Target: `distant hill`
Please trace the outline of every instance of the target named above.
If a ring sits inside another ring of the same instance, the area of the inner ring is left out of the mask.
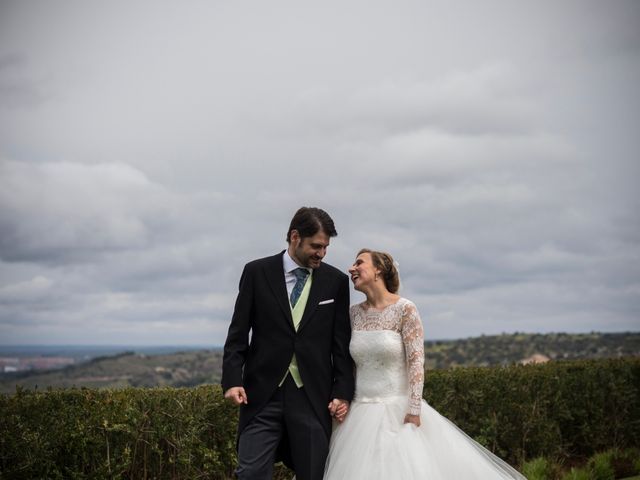
[[[599,333],[594,332],[585,334],[569,334],[565,333],[535,334],[518,333],[493,336],[484,336],[448,341],[425,341],[425,366],[429,369],[449,368],[455,366],[487,366],[537,362],[550,360],[577,359],[612,358],[626,356],[640,356],[640,332],[630,333]]]
[[[17,385],[31,389],[45,389],[49,387],[79,387],[102,388],[122,387],[191,386],[209,383],[219,383],[221,376],[222,350],[195,350],[156,355],[150,355],[126,352],[111,356],[97,357],[87,362],[57,370],[47,371],[4,374],[0,375],[0,393],[14,393]]]
[[[192,386],[208,383],[219,383],[221,376],[222,354],[220,350],[203,350],[150,355],[127,352],[112,356],[97,357],[87,362],[57,370],[42,372],[7,373],[0,375],[0,393],[14,393],[17,385],[28,389],[54,387],[81,387],[102,388],[117,387]],[[453,340],[425,341],[425,365],[427,369],[440,369],[458,366],[485,366],[504,365],[532,361],[548,361],[567,359],[607,358],[627,356],[640,356],[640,337],[640,333],[536,334],[517,333]]]

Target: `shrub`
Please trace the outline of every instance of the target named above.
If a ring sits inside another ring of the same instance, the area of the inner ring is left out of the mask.
[[[586,468],[572,468],[569,472],[562,477],[562,480],[591,480],[590,471]]]
[[[539,457],[524,463],[522,467],[522,472],[525,477],[529,480],[550,480],[552,477],[552,467],[551,462],[547,459],[543,457]]]
[[[612,464],[612,460],[615,452],[612,450],[608,450],[608,451],[595,454],[589,459],[588,466],[592,473],[593,480],[615,480],[615,473]]]
[[[237,410],[222,401],[219,387],[199,387],[190,389],[160,388],[156,389],[92,390],[87,389],[51,390],[44,392],[28,392],[19,390],[14,396],[0,396],[0,470],[3,478],[46,478],[51,479],[84,478],[98,479],[117,478],[204,478],[216,479],[230,478],[235,461],[235,447],[234,432],[237,422]]]
[[[631,476],[640,474],[640,448],[632,448],[620,451],[616,451],[612,461],[614,469],[616,473],[616,478],[625,478]]]
[[[595,454],[585,461],[577,458],[565,459],[555,462],[542,456],[524,463],[522,467],[522,472],[528,480],[566,478],[571,475],[580,477],[587,473],[591,480],[610,480],[627,478],[639,473],[634,467],[634,460],[639,458],[640,449],[636,448],[611,449]],[[567,467],[563,468],[561,464],[568,460],[574,471],[566,471]]]
[[[546,364],[490,368],[461,368],[444,371],[429,371],[426,375],[424,396],[433,407],[491,450],[512,464],[522,464],[526,459],[541,456],[560,458],[576,456],[587,458],[596,452],[612,447],[623,448],[635,446],[640,435],[640,358],[559,362],[550,362]]]
[[[134,478],[177,479],[231,479],[236,463],[235,440],[238,410],[224,401],[219,385],[191,388],[131,388],[119,390],[78,389],[38,391],[19,390],[12,396],[0,395],[0,477],[5,478],[89,479]],[[552,458],[588,457],[609,447],[623,448],[636,447],[640,432],[640,358],[611,360],[563,362],[540,365],[487,368],[467,368],[427,372],[424,394],[429,403],[466,432],[513,465],[541,456]],[[633,457],[613,457],[613,465],[634,465],[640,472],[640,460],[636,452]],[[278,466],[275,478],[291,478],[291,471]],[[583,475],[578,469],[573,475]]]

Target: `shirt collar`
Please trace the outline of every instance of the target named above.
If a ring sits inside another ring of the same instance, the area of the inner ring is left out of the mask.
[[[283,265],[285,273],[290,273],[297,268],[305,268],[310,272],[308,273],[312,273],[312,269],[304,267],[300,267],[291,257],[288,252],[288,250],[285,250],[283,256]]]

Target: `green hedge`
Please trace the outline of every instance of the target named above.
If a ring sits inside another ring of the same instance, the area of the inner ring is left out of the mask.
[[[424,395],[428,403],[498,455],[514,464],[521,464],[524,460],[539,456],[547,456],[563,458],[587,457],[600,450],[640,446],[640,358],[634,358],[561,362],[551,362],[543,365],[488,368],[469,368],[427,372]]]
[[[101,390],[83,389],[36,391],[19,390],[12,396],[0,396],[0,479],[96,479],[118,478],[153,479],[231,479],[235,463],[235,432],[238,410],[224,402],[218,385],[192,388]],[[538,456],[568,457],[585,456],[613,447],[621,448],[638,446],[640,435],[640,358],[551,363],[543,365],[488,368],[467,368],[427,372],[424,395],[429,403],[468,433],[514,465]],[[281,469],[281,476],[289,475]]]
[[[0,478],[49,479],[106,479],[111,478],[154,479],[212,479],[231,478],[235,460],[235,431],[237,423],[237,409],[222,401],[219,387],[205,386],[194,388],[176,388],[105,390],[79,389],[38,392],[18,391],[15,395],[0,397]]]

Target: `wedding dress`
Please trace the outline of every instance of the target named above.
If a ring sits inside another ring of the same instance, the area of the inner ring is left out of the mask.
[[[422,399],[424,375],[424,349],[422,325],[417,309],[411,301],[402,298],[381,310],[365,309],[364,304],[354,305],[350,310],[352,333],[350,352],[356,364],[356,392],[345,420],[342,424],[335,424],[325,470],[324,480],[392,479],[413,480],[473,480],[512,479],[527,480],[521,474],[472,439],[450,421],[438,413]],[[421,427],[403,423],[406,413],[420,415]]]

